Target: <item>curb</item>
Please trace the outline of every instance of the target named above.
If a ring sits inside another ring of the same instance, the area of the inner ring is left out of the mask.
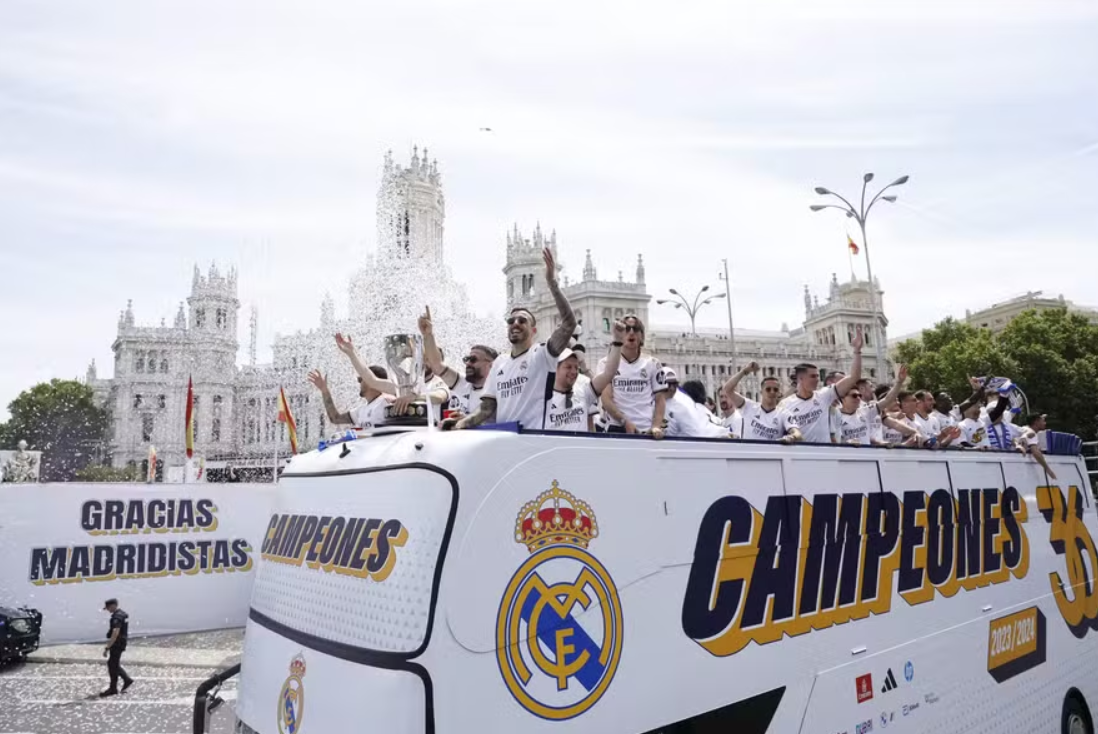
[[[126,662],[127,666],[136,666],[159,668],[180,668],[210,670],[220,670],[235,663],[231,662],[235,656],[231,656],[216,663],[145,661],[134,659]],[[67,657],[35,656],[33,653],[25,659],[24,664],[95,664],[100,663],[106,666],[106,659]]]

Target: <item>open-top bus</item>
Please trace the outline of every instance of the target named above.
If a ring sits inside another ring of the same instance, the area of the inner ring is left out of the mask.
[[[1083,461],[1077,454],[1047,456],[1056,480],[1023,454],[822,446],[479,430],[384,432],[295,457],[281,478],[279,502],[268,523],[246,631],[237,709],[239,731],[266,734],[537,732],[620,734],[705,732],[839,734],[875,732],[1094,732],[1092,709],[1098,701],[1098,553],[1094,540],[1098,515]]]

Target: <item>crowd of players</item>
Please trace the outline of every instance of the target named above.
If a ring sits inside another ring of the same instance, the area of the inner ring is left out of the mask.
[[[460,430],[488,423],[517,423],[527,430],[645,434],[654,438],[683,437],[978,450],[1019,451],[1033,455],[1054,479],[1040,449],[1038,433],[1045,429],[1045,417],[1038,414],[1026,416],[1022,428],[1013,424],[1009,398],[973,377],[973,394],[957,405],[948,394],[906,390],[907,370],[901,367],[894,385],[875,385],[861,374],[863,336],[859,333],[854,340],[854,357],[850,374],[831,373],[821,387],[821,371],[813,364],[797,364],[790,387],[771,375],[761,379],[758,402],[738,392],[741,380],[760,369],[754,361],[732,376],[721,388],[717,402],[707,396],[704,383],[692,379],[681,383],[675,372],[644,351],[646,325],[634,314],[613,323],[611,349],[590,370],[584,347],[573,340],[577,320],[557,281],[554,259],[548,248],[544,253],[546,283],[560,314],[560,325],[541,343],[534,314],[526,308],[514,308],[506,320],[510,353],[500,354],[487,345],[473,345],[464,357],[461,373],[446,364],[435,339],[429,307],[417,322],[424,344],[424,389],[421,394],[401,396],[384,367],[362,364],[351,341],[336,334],[337,347],[350,359],[360,382],[360,403],[344,413],[337,409],[322,374],[314,370],[309,379],[321,392],[330,421],[365,428],[382,426],[388,414],[402,414],[415,401],[427,401],[442,429]]]

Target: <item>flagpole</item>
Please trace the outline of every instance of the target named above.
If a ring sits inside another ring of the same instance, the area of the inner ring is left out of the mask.
[[[852,257],[853,255],[852,247],[851,249],[848,244],[848,258],[851,276],[852,281],[856,280],[855,270],[854,272]],[[848,237],[849,240],[849,234]]]

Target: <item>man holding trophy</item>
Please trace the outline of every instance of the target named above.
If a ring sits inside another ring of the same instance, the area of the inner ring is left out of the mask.
[[[385,357],[390,373],[396,380],[398,391],[397,397],[386,410],[386,423],[390,425],[426,425],[428,421],[428,403],[434,416],[433,422],[437,425],[441,420],[442,406],[449,403],[450,392],[442,378],[432,372],[431,367],[425,364],[422,338],[411,334],[393,334],[385,338]]]
[[[547,401],[552,397],[558,358],[567,346],[576,328],[577,320],[557,281],[555,260],[550,249],[546,248],[543,252],[546,282],[562,321],[545,343],[535,343],[537,331],[535,316],[526,308],[514,308],[507,319],[509,341],[512,346],[511,353],[500,355],[494,362],[478,407],[474,413],[459,420],[447,419],[441,426],[444,430],[469,428],[493,421],[498,423],[517,422],[526,429],[544,430]]]

